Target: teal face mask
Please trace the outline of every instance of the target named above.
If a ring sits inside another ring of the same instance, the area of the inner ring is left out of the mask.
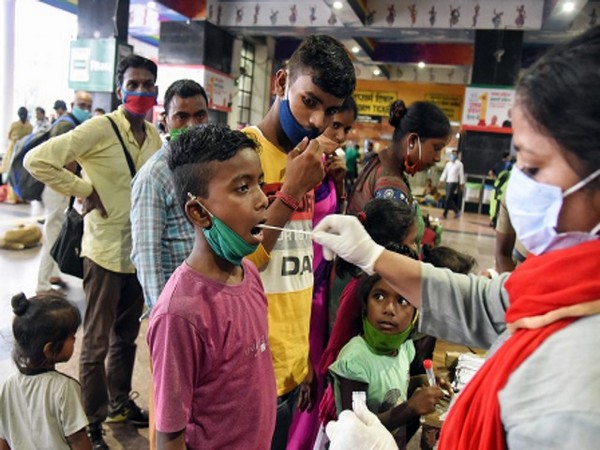
[[[382,332],[373,326],[368,320],[366,316],[363,317],[363,337],[369,346],[378,354],[389,354],[397,351],[408,338],[413,329],[418,318],[418,311],[417,311],[410,325],[401,333],[390,335]]]
[[[258,244],[249,244],[240,236],[223,222],[215,216],[194,196],[188,192],[188,197],[199,204],[210,216],[212,220],[212,225],[208,228],[203,228],[202,231],[209,245],[218,256],[239,267],[243,258],[257,250]]]
[[[189,127],[183,127],[185,128],[171,129],[169,130],[170,140],[173,141],[177,139],[184,133],[189,130]]]
[[[72,113],[79,122],[82,123],[91,117],[91,112],[87,110],[85,110],[76,106],[75,105],[72,109]]]

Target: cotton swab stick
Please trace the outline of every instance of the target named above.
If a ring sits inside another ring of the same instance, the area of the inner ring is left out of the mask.
[[[277,230],[284,232],[289,232],[311,236],[312,236],[312,232],[301,230],[290,229],[273,226],[264,224],[258,224],[257,227],[259,228]]]

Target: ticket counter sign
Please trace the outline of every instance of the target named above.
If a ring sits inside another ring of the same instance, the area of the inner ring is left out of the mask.
[[[429,93],[425,95],[425,101],[431,102],[440,108],[450,121],[455,122],[460,121],[461,117],[463,97],[459,95],[443,93]]]
[[[115,72],[116,66],[121,59],[132,52],[132,47],[126,44],[119,43],[113,38],[105,39],[79,39],[71,42],[69,69],[69,88],[76,90],[84,90],[94,92],[113,92],[115,88]]]
[[[357,105],[359,116],[389,116],[390,105],[397,99],[397,93],[394,91],[354,91],[354,98]]]

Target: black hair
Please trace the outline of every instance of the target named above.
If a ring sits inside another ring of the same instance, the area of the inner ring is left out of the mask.
[[[430,248],[427,246],[423,246],[423,262],[429,263],[437,267],[447,268],[456,273],[469,274],[476,265],[475,259],[470,255],[459,252],[453,248],[442,246]]]
[[[134,54],[130,54],[120,61],[117,68],[117,80],[119,85],[122,85],[125,72],[129,67],[147,69],[153,76],[155,82],[157,78],[157,68],[156,64],[152,61],[139,55]]]
[[[65,111],[67,110],[67,106],[65,101],[61,100],[57,100],[54,102],[53,109],[56,111],[61,110]]]
[[[369,293],[372,289],[375,283],[381,280],[381,276],[377,274],[369,275],[363,274],[359,280],[357,291],[358,297],[361,301],[363,316],[366,315],[368,298]],[[393,247],[386,247],[386,249],[409,257],[413,259],[418,259],[417,254],[413,250],[404,245],[400,247],[391,246]]]
[[[15,341],[13,353],[13,358],[20,372],[24,374],[33,374],[43,370],[46,365],[54,361],[48,361],[44,353],[44,346],[48,343],[53,354],[58,354],[62,350],[65,340],[76,332],[81,323],[81,316],[77,306],[58,294],[45,294],[32,297],[28,299],[22,292],[12,297],[11,303],[15,316],[12,326]]]
[[[103,108],[100,107],[98,107],[94,109],[94,113],[99,113],[103,115],[107,113],[106,112]]]
[[[600,69],[600,24],[571,40],[551,49],[523,74],[516,86],[516,103],[523,107],[525,113],[541,133],[557,142],[563,151],[576,157],[578,164],[572,168],[583,178],[600,168],[600,126],[600,85],[597,80]],[[596,179],[594,185],[600,190],[600,181]]]
[[[45,115],[45,111],[44,108],[40,107],[36,107],[35,109],[37,114],[37,112],[39,112]]]
[[[192,127],[171,143],[168,158],[168,165],[172,172],[176,190],[181,206],[184,210],[188,199],[188,192],[199,197],[208,197],[208,187],[212,177],[211,162],[216,161],[225,161],[231,159],[241,150],[247,148],[258,150],[259,144],[243,132],[229,129],[227,126],[219,124],[207,124]]]
[[[355,121],[358,115],[358,109],[355,101],[353,96],[349,96],[347,97],[346,97],[343,103],[339,109],[338,112],[339,113],[347,111],[351,111],[354,116]]]
[[[430,138],[445,138],[449,136],[451,132],[450,122],[442,110],[437,106],[431,102],[419,101],[415,102],[407,109],[403,100],[397,100],[390,105],[389,118],[389,123],[394,127],[393,138],[393,142],[399,142],[406,135],[410,133],[416,133],[423,140]]]
[[[311,74],[313,83],[327,93],[339,98],[345,98],[351,95],[355,89],[356,81],[355,71],[349,55],[343,45],[333,37],[326,35],[316,34],[306,37],[292,55],[287,65],[290,82],[294,82],[299,75]]]
[[[365,205],[364,210],[358,214],[359,219],[362,223],[365,229],[374,241],[392,251],[401,252],[407,252],[404,242],[411,228],[416,222],[415,215],[411,207],[403,203],[388,199],[381,199],[377,198],[371,200]],[[347,275],[355,277],[361,273],[360,269],[354,265],[340,258],[336,263],[336,272],[341,279]]]
[[[361,317],[364,317],[366,315],[368,300],[369,293],[373,288],[376,283],[381,280],[381,276],[377,274],[369,275],[363,274],[359,280],[357,288],[357,295],[360,300],[361,304]]]
[[[164,109],[167,116],[170,107],[170,103],[175,95],[181,98],[188,98],[200,95],[203,97],[207,105],[209,103],[207,95],[203,87],[195,81],[188,79],[182,79],[174,82],[170,85],[165,93],[164,100]]]
[[[28,115],[28,109],[23,106],[21,107],[19,107],[17,114],[20,117],[18,118],[25,117],[25,119]]]

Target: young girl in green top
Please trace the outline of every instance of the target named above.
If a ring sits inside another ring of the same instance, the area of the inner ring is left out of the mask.
[[[343,409],[352,409],[352,393],[358,391],[366,392],[366,405],[395,436],[399,449],[406,447],[406,424],[417,417],[434,411],[435,404],[443,396],[440,387],[424,387],[415,390],[416,386],[410,386],[409,366],[415,355],[414,345],[409,338],[418,318],[417,310],[377,275],[376,275],[363,278],[360,283],[359,290],[363,311],[363,333],[354,337],[344,346],[335,362],[330,366],[329,371],[334,379],[334,391],[338,415]]]

